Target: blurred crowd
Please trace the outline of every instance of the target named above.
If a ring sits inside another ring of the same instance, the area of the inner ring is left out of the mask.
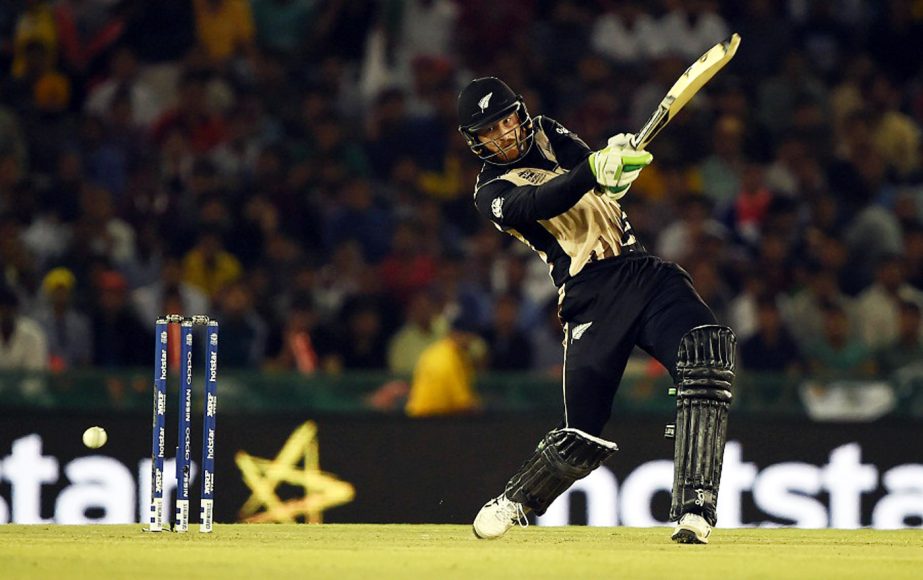
[[[479,164],[456,131],[455,105],[459,88],[475,76],[496,75],[523,93],[531,113],[554,117],[597,148],[613,133],[638,130],[686,65],[733,30],[744,38],[736,59],[651,145],[654,160],[623,201],[634,230],[648,249],[685,267],[717,317],[738,333],[742,367],[751,371],[852,378],[890,373],[920,358],[923,298],[923,72],[923,0],[504,0],[6,0],[0,11],[0,367],[65,369],[149,365],[154,319],[161,313],[209,314],[221,322],[222,367],[313,372],[386,369],[409,374],[423,349],[449,333],[450,319],[470,321],[487,344],[487,369],[559,374],[562,351],[555,292],[542,261],[475,213],[471,197]]]

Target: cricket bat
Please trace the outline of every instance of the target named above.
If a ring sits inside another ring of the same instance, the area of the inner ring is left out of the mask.
[[[636,150],[644,150],[653,139],[669,122],[715,74],[723,68],[735,55],[740,42],[740,36],[735,32],[730,38],[713,46],[690,66],[686,70],[674,84],[660,103],[657,109],[631,141],[632,148]]]

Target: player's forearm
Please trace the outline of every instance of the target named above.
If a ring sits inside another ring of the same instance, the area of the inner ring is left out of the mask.
[[[585,162],[580,163],[571,171],[536,187],[534,193],[534,207],[535,219],[549,219],[565,212],[575,205],[587,192],[595,188],[596,181],[589,164]]]

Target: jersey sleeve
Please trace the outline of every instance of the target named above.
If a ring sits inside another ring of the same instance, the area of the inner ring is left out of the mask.
[[[572,170],[587,158],[591,151],[587,144],[575,134],[554,119],[542,116],[538,120],[554,152],[561,167]]]
[[[516,185],[501,176],[486,183],[476,190],[475,204],[479,212],[503,229],[540,220],[550,219],[565,212],[575,205],[585,194],[596,186],[596,182],[588,163],[584,161],[576,166],[572,171],[558,176],[540,185]]]

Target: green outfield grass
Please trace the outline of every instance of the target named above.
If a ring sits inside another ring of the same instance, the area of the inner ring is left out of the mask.
[[[716,530],[709,546],[675,545],[669,541],[667,528],[588,528],[584,527],[515,529],[503,540],[475,541],[468,526],[444,525],[218,525],[211,536],[192,532],[185,535],[141,533],[140,526],[40,526],[0,525],[0,578],[64,578],[266,578],[292,580],[297,578],[374,579],[399,578],[430,579],[651,578],[665,579],[724,578],[838,578],[920,578],[923,567],[923,531],[844,531],[776,529]]]

